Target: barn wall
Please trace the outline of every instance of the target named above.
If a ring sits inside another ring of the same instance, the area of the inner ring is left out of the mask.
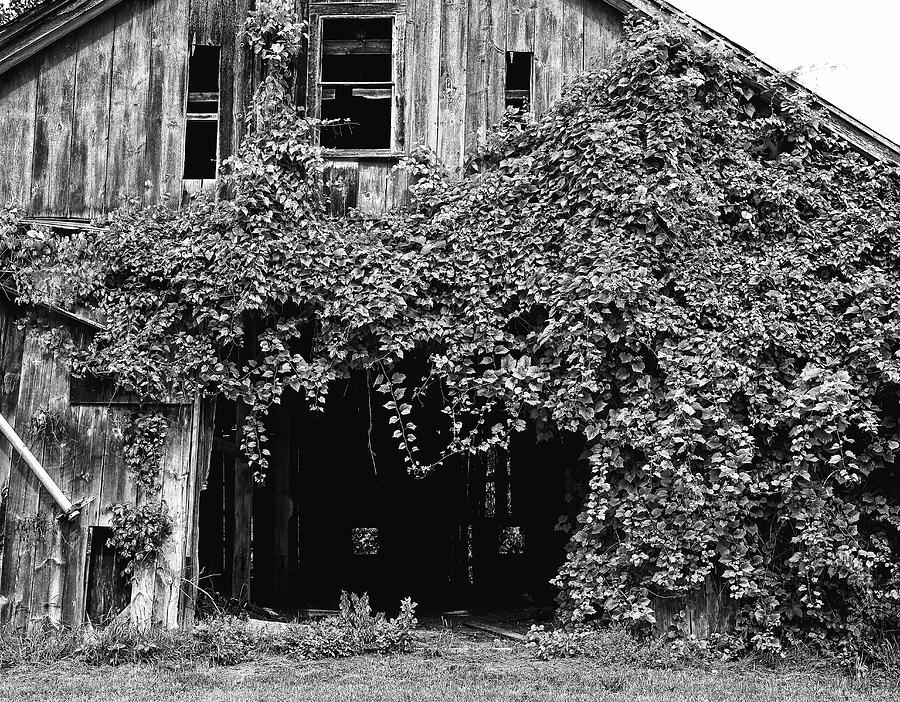
[[[77,341],[84,338],[85,330],[75,323],[39,314],[21,328],[22,309],[0,301],[0,410],[67,496],[75,503],[84,503],[81,514],[75,521],[60,520],[58,508],[27,466],[0,440],[0,604],[0,621],[10,621],[19,626],[31,626],[45,619],[70,624],[84,622],[87,593],[89,589],[109,587],[110,583],[88,578],[92,528],[110,526],[110,504],[135,502],[138,497],[132,477],[125,468],[122,453],[122,428],[135,405],[114,404],[101,397],[96,404],[73,404],[70,399],[70,378],[64,351],[50,342],[51,336],[69,335]],[[135,610],[145,611],[148,619],[172,627],[191,613],[190,587],[183,587],[182,576],[195,580],[194,513],[198,485],[196,466],[207,464],[210,430],[204,433],[198,405],[160,405],[170,422],[161,468],[163,498],[173,518],[174,530],[157,563],[148,568],[123,595]],[[63,420],[65,435],[52,441],[36,434],[31,420],[47,409]],[[102,579],[112,578],[114,571],[103,572]]]
[[[202,182],[182,182],[184,147],[183,139],[189,41],[222,45],[222,73],[220,135],[221,159],[231,154],[239,138],[237,129],[245,100],[246,52],[238,43],[237,28],[247,13],[248,0],[126,0],[0,77],[0,103],[8,115],[0,123],[0,204],[13,203],[25,208],[32,217],[89,218],[122,204],[125,198],[133,198],[144,205],[166,202],[178,205],[186,193],[203,188]]]
[[[405,107],[402,149],[408,153],[418,144],[435,151],[444,163],[457,170],[490,126],[500,121],[504,111],[505,51],[529,51],[534,53],[533,110],[541,115],[562,92],[565,83],[583,71],[608,62],[622,33],[622,14],[599,0],[407,0],[405,7],[406,41],[403,64],[402,103]],[[326,178],[332,182],[330,193],[335,215],[354,207],[365,213],[377,214],[403,201],[407,184],[402,173],[392,170],[397,159],[338,159],[327,162]],[[321,2],[310,5],[316,12],[327,12],[338,3]],[[316,73],[313,66],[308,74],[312,80]]]

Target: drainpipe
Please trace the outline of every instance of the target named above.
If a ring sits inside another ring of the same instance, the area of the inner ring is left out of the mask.
[[[18,452],[31,470],[39,480],[43,486],[56,502],[67,519],[73,520],[80,515],[80,509],[74,506],[70,500],[63,494],[59,487],[34,456],[2,414],[0,414],[0,431]]]

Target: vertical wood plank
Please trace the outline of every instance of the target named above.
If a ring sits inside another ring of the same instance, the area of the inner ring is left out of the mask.
[[[106,408],[99,406],[82,407],[78,406],[72,408],[73,423],[76,431],[75,440],[73,480],[68,487],[68,493],[72,498],[86,501],[81,516],[77,522],[78,533],[74,534],[68,545],[68,568],[66,573],[65,594],[62,616],[63,621],[70,625],[76,625],[84,621],[88,554],[90,543],[90,526],[97,524],[100,510],[100,495],[103,476],[103,466],[105,443],[104,433],[107,429]]]
[[[193,406],[181,406],[172,421],[162,459],[162,481],[161,496],[172,521],[172,533],[163,545],[157,561],[153,617],[153,621],[171,630],[179,625],[179,608],[190,522],[190,489],[192,441],[194,437],[193,426]]]
[[[561,41],[561,58],[562,84],[569,82],[582,72],[584,55],[584,1],[591,4],[592,0],[562,0]]]
[[[486,74],[486,124],[488,128],[500,122],[505,110],[505,63],[507,17],[505,0],[487,0],[489,4],[489,30],[487,34],[485,70]]]
[[[562,73],[561,56],[561,32],[562,0],[543,0],[539,3],[535,26],[534,53],[534,110],[536,115],[543,113],[560,94]]]
[[[359,161],[357,208],[360,213],[367,215],[379,215],[385,211],[386,201],[387,182],[392,164],[382,161]]]
[[[534,43],[535,18],[537,10],[537,0],[507,0],[506,51],[529,52],[533,51]]]
[[[585,14],[584,25],[584,69],[599,68],[608,66],[623,33],[623,15],[618,11],[601,2],[593,2],[589,0],[585,0],[584,7]]]
[[[184,114],[187,84],[189,7],[180,0],[157,0],[152,18],[149,102],[146,118],[146,177],[150,184],[144,195],[144,206],[164,202],[170,206],[178,207],[181,177],[183,173],[184,131]]]
[[[66,216],[75,90],[77,42],[75,35],[70,34],[44,51],[38,85],[32,180],[31,214],[38,216]]]
[[[441,35],[440,40],[438,102],[438,143],[437,152],[440,160],[453,171],[462,168],[465,149],[467,78],[468,56],[469,0],[444,0],[441,9]]]
[[[406,144],[409,149],[421,144],[435,152],[438,147],[438,112],[440,68],[441,28],[441,9],[440,0],[411,0],[407,6],[407,35],[413,39],[407,43],[405,64],[408,87],[406,91],[407,111]]]
[[[211,465],[215,424],[216,397],[204,400],[198,399],[194,404],[189,472],[190,482],[188,487],[191,498],[190,509],[190,523],[186,526],[189,564],[186,559],[185,578],[187,582],[183,583],[181,598],[181,622],[190,626],[194,621],[200,574],[200,496],[202,491],[206,489]]]
[[[490,0],[470,0],[469,6],[466,63],[466,86],[464,148],[466,155],[473,150],[486,133],[487,121],[487,57],[490,32]]]
[[[77,77],[74,94],[74,119],[72,136],[67,209],[68,217],[92,217],[103,211],[106,201],[106,165],[110,123],[110,89],[116,20],[115,12],[109,12],[88,23],[78,34],[78,50],[75,70]]]
[[[0,412],[14,427],[19,391],[24,340],[24,332],[18,328],[18,316],[13,306],[3,301],[0,305],[0,368]],[[6,542],[6,519],[16,519],[17,513],[8,504],[13,449],[9,445],[5,438],[0,438],[0,577],[2,577]],[[0,595],[4,594],[6,590],[0,589]]]
[[[270,593],[274,605],[287,605],[288,593],[290,533],[290,521],[292,514],[291,483],[291,471],[293,467],[291,447],[292,419],[291,412],[293,405],[292,398],[283,397],[281,405],[277,407],[273,421],[272,462],[273,526],[271,583]]]
[[[235,458],[232,480],[233,490],[233,536],[231,578],[232,597],[245,601],[250,599],[250,581],[252,548],[251,539],[253,482],[252,471],[246,458],[241,454]],[[247,414],[246,405],[239,403],[237,413],[237,436],[240,437]],[[240,444],[240,438],[236,443]]]
[[[155,3],[129,2],[116,8],[115,51],[112,74],[110,119],[111,124],[106,171],[106,185],[107,207],[113,209],[131,198],[143,199],[145,186],[146,124],[149,96],[152,20]]]
[[[37,623],[46,618],[55,623],[59,623],[61,619],[64,576],[66,565],[62,544],[64,533],[68,537],[69,523],[57,520],[58,512],[55,502],[42,486],[39,491],[37,516],[40,530],[40,538],[35,545],[35,556],[30,609],[31,623]],[[66,352],[60,346],[51,352],[49,368],[50,380],[43,406],[54,416],[59,417],[68,424],[71,418],[68,413],[69,377]],[[40,460],[53,479],[61,486],[69,482],[73,446],[70,438],[66,437],[56,443],[44,439]]]
[[[0,206],[11,204],[26,208],[31,202],[31,185],[36,116],[36,106],[40,56],[36,56],[5,74],[0,82],[0,102],[3,106],[3,116],[0,120],[0,162],[3,166],[0,170]]]
[[[359,164],[355,161],[332,161],[326,163],[323,179],[326,186],[326,193],[329,200],[329,212],[333,217],[345,217],[349,210],[356,207],[359,184]]]

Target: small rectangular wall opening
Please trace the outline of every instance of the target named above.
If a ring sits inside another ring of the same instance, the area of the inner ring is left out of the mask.
[[[339,120],[341,122],[321,127],[320,146],[333,149],[390,149],[392,145],[393,73],[393,17],[327,17],[322,19],[320,82],[319,86],[320,116],[323,120]]]
[[[129,580],[123,572],[125,564],[119,557],[114,547],[107,545],[112,535],[111,527],[91,526],[89,530],[90,551],[87,571],[86,616],[93,625],[105,625],[123,611],[130,601],[130,591]]]
[[[193,45],[190,52],[186,109],[185,140],[184,178],[192,180],[216,179],[217,174],[218,150],[218,129],[220,90],[220,46]]]
[[[532,52],[514,52],[506,52],[505,95],[505,107],[523,111],[529,110],[532,102],[531,89],[531,83],[533,56]]]

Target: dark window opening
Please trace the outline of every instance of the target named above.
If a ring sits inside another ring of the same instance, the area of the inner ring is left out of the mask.
[[[115,548],[108,544],[109,539],[113,536],[111,527],[90,526],[90,551],[88,559],[88,567],[86,601],[86,617],[93,625],[106,625],[128,606],[130,598],[130,580],[123,571],[126,565],[119,556]]]
[[[525,111],[530,110],[531,100],[531,79],[533,54],[529,52],[506,52],[505,92],[505,107]]]
[[[219,93],[219,75],[220,47],[205,45],[192,45],[189,63],[188,93]]]
[[[215,179],[217,174],[219,101],[220,95],[220,46],[194,45],[191,49],[189,64],[185,138],[184,179]]]
[[[189,119],[186,126],[185,139],[185,154],[184,179],[212,179],[216,177],[217,142],[218,121],[193,121]]]
[[[322,18],[320,82],[320,118],[335,121],[321,128],[321,146],[334,149],[390,149],[392,144],[393,58],[392,45],[393,19],[384,17],[370,18]]]

